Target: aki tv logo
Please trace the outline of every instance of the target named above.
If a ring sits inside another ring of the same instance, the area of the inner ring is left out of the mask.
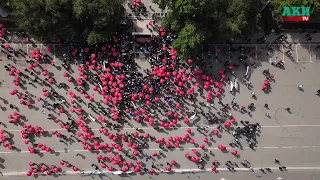
[[[300,7],[284,7],[283,11],[282,16],[284,22],[290,22],[294,21],[303,22],[310,21],[310,7],[306,7],[302,6]]]

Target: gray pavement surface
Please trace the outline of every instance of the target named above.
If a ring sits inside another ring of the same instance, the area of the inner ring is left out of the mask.
[[[153,1],[147,0],[141,0],[141,4],[142,4],[146,7],[147,13],[145,14],[134,14],[131,9],[129,5],[131,5],[133,2],[133,0],[126,0],[124,5],[125,9],[126,17],[130,19],[150,20],[155,19],[152,17],[157,17],[161,18],[165,16],[167,12],[167,10],[161,10],[158,5],[157,5],[151,2]]]
[[[319,32],[315,33],[312,31],[298,32],[294,31],[292,32],[284,32],[284,35],[288,36],[287,37],[286,41],[287,43],[298,44],[308,44],[315,45],[320,44],[320,34]],[[17,29],[10,26],[10,27],[7,28],[7,32],[5,38],[1,39],[0,39],[2,42],[15,43],[21,43],[26,44],[25,39],[26,38],[21,37],[17,37],[16,34]],[[249,36],[250,42],[248,42],[241,37],[238,37],[234,38],[234,43],[239,44],[258,44],[260,43],[255,40],[262,37],[264,33],[257,33]],[[130,18],[133,19],[136,23],[137,24],[147,24],[152,18],[151,19],[153,13],[150,9],[149,7],[150,1],[145,1],[147,2],[141,1],[145,3],[149,13],[148,12],[148,17],[134,18]],[[273,33],[269,34],[271,35],[267,35],[267,39],[265,43],[269,43],[274,42],[274,40],[280,36]],[[139,26],[139,28],[144,28],[138,31],[149,33],[149,30],[145,27],[147,26]],[[36,40],[31,37],[29,37],[30,43],[29,41],[29,45],[32,42],[38,43]],[[154,8],[156,13],[165,13],[166,11],[162,12],[161,10]],[[310,34],[312,38],[311,40],[307,40],[306,37],[307,34]],[[157,24],[161,24],[161,19],[156,19]],[[151,3],[152,8],[157,6]],[[132,10],[127,9],[127,12],[130,12]],[[4,22],[3,24],[9,24],[8,22]],[[127,8],[127,5],[124,6]]]
[[[319,179],[320,145],[318,140],[320,135],[319,131],[320,125],[319,121],[320,113],[318,109],[320,103],[316,92],[320,87],[318,79],[319,75],[319,54],[314,44],[294,44],[291,58],[283,54],[285,47],[279,44],[269,56],[264,45],[244,45],[253,50],[261,50],[262,55],[249,57],[257,67],[250,70],[250,80],[254,88],[250,91],[242,82],[244,71],[243,66],[228,77],[239,77],[239,90],[233,95],[229,93],[229,84],[225,86],[226,92],[222,99],[223,103],[230,103],[233,98],[240,105],[248,106],[253,101],[256,108],[251,117],[246,113],[240,113],[236,107],[231,112],[239,124],[240,120],[254,122],[259,122],[262,127],[260,136],[258,140],[258,147],[252,150],[244,145],[243,149],[238,149],[239,157],[235,157],[230,153],[235,149],[227,145],[233,140],[230,134],[223,129],[220,136],[216,137],[213,133],[217,125],[208,123],[203,115],[199,115],[189,124],[185,124],[182,119],[191,116],[185,111],[195,111],[205,100],[206,94],[197,97],[197,102],[194,106],[187,102],[183,103],[184,112],[173,108],[174,112],[179,113],[177,126],[164,132],[159,132],[147,125],[139,124],[131,120],[122,132],[135,132],[136,127],[142,128],[140,134],[148,133],[159,138],[180,137],[185,135],[187,128],[191,128],[193,132],[191,138],[197,142],[193,145],[187,142],[181,144],[181,148],[163,151],[164,156],[157,156],[148,160],[140,155],[134,159],[124,158],[129,162],[142,161],[142,166],[150,168],[152,162],[165,165],[167,161],[176,160],[178,164],[172,169],[179,170],[197,169],[197,165],[184,157],[186,153],[193,154],[192,150],[198,149],[198,157],[211,150],[214,155],[210,155],[205,168],[211,169],[212,160],[218,160],[222,163],[217,168],[222,168],[220,173],[214,174],[217,178],[236,179],[243,176],[244,179],[257,179],[256,175],[251,172],[225,172],[224,163],[228,160],[239,163],[244,159],[249,160],[254,168],[267,167],[277,168],[274,162],[275,158],[280,160],[282,164],[288,167],[288,172],[282,172],[274,169],[272,174],[262,175],[261,179],[275,179],[281,176],[284,180],[289,179]],[[25,174],[29,169],[29,162],[52,164],[60,167],[70,175],[72,170],[58,163],[63,159],[68,161],[82,170],[88,172],[95,171],[90,165],[97,162],[97,155],[115,156],[118,152],[95,151],[91,152],[84,150],[82,144],[77,142],[70,144],[59,143],[59,138],[50,135],[52,130],[58,131],[67,136],[72,135],[51,120],[47,120],[47,116],[50,112],[56,117],[65,122],[67,121],[67,115],[45,110],[41,107],[42,104],[33,99],[31,108],[21,105],[19,97],[10,95],[10,90],[17,89],[21,92],[27,91],[35,96],[44,98],[41,86],[34,87],[25,83],[22,89],[14,86],[12,82],[14,77],[8,75],[3,67],[9,63],[23,72],[27,65],[22,54],[15,58],[15,63],[8,61],[5,53],[12,54],[9,50],[2,49],[0,53],[1,84],[0,93],[4,100],[0,101],[2,121],[5,125],[4,129],[8,131],[8,135],[13,139],[13,145],[17,147],[18,151],[12,151],[0,146],[0,170],[4,176],[18,175]],[[20,114],[26,117],[21,121],[34,126],[39,126],[47,131],[44,136],[34,138],[36,143],[42,143],[52,148],[52,152],[43,152],[31,155],[28,151],[28,147],[20,135],[21,127],[8,123],[8,116],[15,111],[9,108],[10,103],[16,105]],[[84,97],[80,93],[76,92],[73,87],[62,74],[66,71],[61,66],[60,56],[55,54],[60,54],[64,50],[56,47],[53,54],[48,53],[55,61],[56,67],[46,64],[39,64],[47,69],[56,82],[46,89],[52,88],[65,97],[67,102],[71,100],[64,89],[57,88],[56,84],[62,82],[66,83],[77,96]],[[230,52],[227,45],[214,45],[210,50],[212,55],[217,52],[218,59],[224,62],[230,53],[234,57],[240,56],[238,52]],[[211,178],[213,173],[194,174],[181,174],[152,176],[153,179],[160,178],[177,178],[182,179]],[[275,75],[275,82],[271,83],[271,92],[265,94],[261,89],[264,79],[262,71],[268,67],[271,73]],[[21,49],[30,55],[32,50],[39,49],[45,54],[46,45],[9,44],[12,48]],[[88,126],[92,129],[96,136],[101,136],[104,143],[111,145],[111,140],[99,132],[100,124],[85,120]],[[210,68],[205,68],[206,72],[211,73],[216,76],[221,64],[212,58],[206,60]],[[156,142],[149,142],[149,146],[144,150],[144,154],[150,155],[161,150]],[[215,113],[221,108],[216,97],[214,101],[215,107],[200,107],[205,111]],[[284,60],[285,71],[275,67],[270,64],[270,60]],[[192,124],[203,126],[209,125],[208,132],[200,135]],[[88,99],[83,102],[78,102],[77,106],[92,114],[97,118],[98,115],[90,111],[85,105],[89,103]],[[89,95],[94,94],[96,101],[102,100],[101,96],[91,89],[87,90]],[[166,114],[153,114],[154,119],[167,119]],[[222,152],[217,148],[219,144],[226,145],[228,151]],[[80,77],[77,68],[72,66],[74,73],[70,72],[75,78]],[[148,68],[148,62],[138,62],[139,68]],[[125,144],[122,151],[132,153],[132,149]],[[208,143],[203,142],[204,137],[211,137],[214,139]],[[109,175],[103,179],[126,178]],[[35,71],[40,77],[44,78],[38,66]],[[252,90],[257,95],[257,101],[251,98]],[[147,175],[142,176],[138,175],[131,178],[151,178]],[[304,84],[303,91],[296,88],[299,84]],[[205,144],[206,150],[199,149],[200,144]],[[66,104],[65,108],[68,112],[72,105]],[[265,103],[269,103],[269,110],[263,107]],[[291,107],[291,114],[283,109]],[[107,165],[120,169],[107,161]],[[195,87],[197,95],[202,91]],[[73,112],[72,117],[77,119],[77,114]],[[267,112],[272,116],[269,118],[265,116]],[[78,178],[69,175],[67,179]],[[48,179],[39,175],[39,179]],[[75,155],[81,153],[83,157]],[[81,177],[87,179],[93,177]],[[67,177],[61,175],[62,179]],[[193,84],[197,81],[193,79]]]
[[[319,32],[315,32],[314,30],[304,31],[296,31],[292,30],[294,31],[284,31],[284,33],[283,33],[286,37],[286,42],[290,43],[301,44],[319,44],[320,40]],[[250,42],[249,40],[245,40],[243,37],[239,36],[234,38],[234,43],[240,44],[245,42],[249,44],[251,44],[260,43],[256,40],[260,38],[265,34],[261,32],[260,33],[256,33],[254,34],[248,35],[248,39],[250,39]],[[268,43],[272,42],[280,36],[274,33],[272,33],[266,36],[267,38],[265,42],[263,43]],[[306,40],[309,39],[305,36],[308,34],[309,34],[311,38],[311,40]],[[275,42],[278,43],[279,45],[279,42]]]
[[[148,175],[123,176],[111,175],[106,175],[102,176],[96,175],[85,175],[69,176],[67,177],[62,175],[55,177],[42,176],[40,175],[35,178],[41,180],[50,180],[54,179],[57,180],[64,179],[68,178],[68,180],[75,180],[79,179],[83,180],[102,179],[124,180],[127,179],[133,180],[138,179],[144,180],[145,179],[155,179],[153,180],[172,179],[182,180],[191,179],[206,179],[229,180],[237,180],[241,179],[250,180],[297,180],[301,179],[308,180],[318,180],[320,175],[319,171],[306,170],[300,171],[302,170],[292,170],[285,172],[274,172],[266,174],[259,173],[255,174],[251,172],[238,172],[232,173],[228,172],[210,173],[183,173],[165,174],[161,174],[152,176]],[[2,177],[2,179],[7,180],[18,180],[27,179],[24,177],[15,177],[9,176],[11,177]],[[32,178],[27,178],[28,180]]]

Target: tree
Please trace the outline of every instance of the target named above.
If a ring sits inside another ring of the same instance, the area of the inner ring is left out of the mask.
[[[88,44],[92,45],[100,42],[106,42],[107,40],[112,34],[109,34],[105,32],[101,31],[93,30],[94,31],[90,31],[90,34],[89,32],[87,40]]]
[[[6,7],[11,4],[7,1],[9,0],[2,0],[1,2],[0,0],[0,5],[4,7]]]
[[[320,21],[320,1],[316,0],[303,0],[287,1],[279,0],[275,0],[271,2],[274,8],[274,15],[277,19],[281,19],[282,17],[283,7],[288,6],[286,7],[299,6],[306,6],[306,7],[310,6],[310,13],[311,15],[310,20],[313,21]]]
[[[13,10],[13,15],[15,19],[17,26],[22,29],[27,31],[36,37],[42,40],[48,40],[54,38],[58,35],[64,37],[69,37],[77,34],[77,29],[75,26],[78,22],[73,16],[71,3],[71,0],[54,0],[50,1],[36,0],[18,0],[20,1],[11,0],[10,4]]]
[[[178,37],[174,42],[173,44],[173,48],[177,50],[179,53],[179,57],[183,59],[187,59],[190,57],[199,53],[201,49],[201,47],[204,41],[204,32],[200,31],[202,30],[197,29],[197,27],[192,24],[186,24],[186,26],[179,32]]]
[[[267,1],[265,0],[192,0],[152,0],[156,3],[163,9],[168,8],[167,16],[163,20],[162,25],[166,28],[170,28],[178,33],[178,40],[180,39],[179,35],[186,35],[187,32],[191,32],[202,37],[202,41],[197,41],[202,43],[210,41],[218,41],[223,42],[230,39],[233,36],[240,33],[249,32],[251,33],[260,28],[260,17],[259,15],[261,10]],[[184,50],[189,49],[189,57],[193,52],[197,52],[197,50],[191,47],[198,48],[198,46],[194,46],[194,44],[177,45],[177,42],[175,47],[179,47]],[[181,42],[190,43],[194,43],[195,41],[190,41],[181,39]],[[189,31],[186,31],[187,24]],[[194,31],[190,31],[192,26]],[[188,57],[187,54],[182,56]],[[188,52],[182,51],[185,54]]]
[[[69,40],[76,36],[91,37],[88,39],[90,44],[94,44],[99,42],[112,35],[119,23],[121,17],[123,17],[124,9],[122,6],[123,2],[122,0],[18,0],[20,1],[12,0],[8,0],[13,10],[13,15],[19,28],[25,30],[41,40],[51,40],[57,37],[61,37],[64,39]]]
[[[121,18],[124,16],[124,9],[122,0],[73,0],[73,8],[76,18],[80,19],[84,25],[84,35],[88,37],[88,44],[94,44],[103,41],[107,38],[113,35],[117,28],[120,23]]]

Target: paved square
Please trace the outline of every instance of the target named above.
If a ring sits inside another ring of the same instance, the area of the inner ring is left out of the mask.
[[[314,45],[313,43],[311,46],[310,44],[310,49],[312,60],[312,61],[316,62],[320,60],[320,55],[319,48],[320,44]]]
[[[197,95],[197,102],[193,105],[188,101],[179,103],[183,106],[181,110],[172,107],[168,107],[160,112],[147,112],[156,120],[166,122],[173,121],[165,114],[170,108],[179,115],[176,119],[178,123],[176,127],[170,128],[163,132],[159,132],[146,124],[149,122],[137,123],[136,118],[131,117],[129,121],[130,125],[125,125],[123,132],[135,132],[136,127],[142,128],[140,134],[148,133],[159,139],[166,139],[185,136],[187,128],[192,129],[191,138],[195,140],[195,145],[184,141],[181,147],[171,151],[162,151],[164,155],[151,158],[147,161],[141,154],[133,159],[124,156],[127,162],[133,162],[139,159],[143,162],[142,166],[151,168],[152,162],[165,164],[169,161],[176,160],[179,164],[173,168],[177,170],[197,169],[197,165],[184,157],[186,153],[193,154],[192,150],[197,149],[201,155],[211,150],[215,156],[210,156],[208,163],[205,167],[210,170],[212,161],[217,159],[223,163],[230,159],[240,164],[241,159],[248,159],[256,168],[263,167],[275,167],[273,159],[278,158],[288,167],[317,167],[320,159],[319,152],[320,143],[316,140],[320,137],[318,130],[320,126],[319,122],[320,113],[318,109],[320,103],[316,92],[320,87],[318,81],[319,55],[316,51],[316,45],[293,45],[292,57],[288,57],[284,53],[287,49],[280,45],[274,45],[274,50],[268,54],[267,45],[255,44],[243,45],[250,52],[248,60],[256,66],[250,68],[250,75],[248,80],[252,83],[253,88],[249,89],[243,82],[246,68],[241,65],[234,73],[227,71],[226,75],[232,80],[237,77],[239,84],[239,90],[232,95],[229,91],[230,85],[226,82],[222,82],[225,86],[221,102],[230,104],[233,99],[240,106],[247,106],[251,103],[255,104],[256,110],[250,114],[240,112],[238,107],[232,108],[231,113],[240,125],[240,121],[260,122],[262,128],[262,132],[256,152],[252,152],[249,148],[238,149],[241,158],[237,159],[230,154],[233,148],[228,145],[234,138],[223,130],[220,138],[214,135],[217,124],[208,123],[208,119],[201,112],[209,112],[218,116],[220,120],[228,120],[225,116],[220,117],[216,114],[222,108],[217,97],[213,101],[214,107],[206,107],[207,91],[195,86],[196,82],[205,83],[201,76],[199,80],[194,79],[184,88],[194,87]],[[52,120],[47,119],[49,113],[55,117],[67,123],[67,115],[46,109],[42,107],[43,103],[36,102],[38,97],[43,98],[42,86],[33,86],[24,81],[22,89],[17,87],[12,83],[15,77],[10,75],[4,70],[4,66],[10,64],[24,73],[29,75],[25,70],[27,66],[24,62],[24,58],[19,56],[16,64],[7,60],[5,55],[2,51],[0,56],[3,60],[0,64],[2,81],[0,91],[3,102],[1,102],[3,121],[7,127],[5,128],[13,139],[18,151],[11,151],[4,147],[0,147],[3,168],[0,172],[16,175],[20,172],[28,172],[30,162],[53,164],[60,167],[59,162],[63,159],[85,171],[93,171],[91,164],[97,164],[96,155],[105,155],[112,158],[117,154],[132,154],[133,149],[124,143],[122,152],[107,153],[106,151],[96,151],[92,153],[84,149],[83,144],[76,141],[71,144],[66,144],[59,142],[59,138],[51,134],[52,130],[60,132],[69,137],[70,133]],[[29,57],[32,51],[37,49],[53,58],[56,63],[56,68],[48,64],[39,65],[47,68],[49,76],[44,76],[39,67],[34,67],[34,71],[40,78],[44,79],[52,76],[56,82],[45,89],[53,89],[66,98],[65,110],[82,107],[84,111],[83,113],[70,113],[72,118],[77,119],[78,115],[90,113],[96,119],[99,115],[90,110],[87,105],[90,101],[85,98],[83,103],[77,100],[74,105],[70,104],[72,98],[67,94],[66,90],[56,87],[60,83],[66,83],[76,96],[84,97],[74,89],[74,84],[70,83],[64,75],[67,71],[61,65],[62,54],[67,50],[53,45],[53,53],[46,52],[46,45],[37,45],[11,44],[12,48],[28,52]],[[7,117],[15,111],[9,108],[9,104],[16,105],[20,114],[25,117],[22,121],[28,124],[41,127],[47,131],[44,136],[34,138],[35,143],[40,143],[52,148],[51,152],[42,151],[37,155],[29,153],[25,140],[21,138],[21,127],[10,123]],[[209,60],[205,52],[203,56],[206,63],[204,69],[206,74],[210,74],[214,77],[219,77],[217,71],[223,67],[223,63],[231,58],[231,63],[238,63],[238,58],[242,53],[238,50],[241,45],[235,45],[231,48],[227,45],[210,45],[211,56]],[[35,97],[30,100],[32,107],[28,107],[20,104],[21,99],[17,96],[10,96],[11,89],[17,89],[21,92],[29,91]],[[103,143],[113,144],[110,138],[99,132],[101,125],[86,119],[83,120],[96,136],[101,136]],[[268,94],[261,90],[265,78],[262,72],[268,68],[275,77],[275,82],[271,82],[271,90]],[[149,155],[161,151],[159,144],[150,140],[143,153]],[[98,94],[91,85],[86,91],[89,96],[94,96],[96,101],[104,101],[103,97]],[[285,70],[272,66],[269,60],[274,61],[284,60]],[[76,66],[72,66],[72,71],[68,72],[76,79],[81,77]],[[211,125],[206,127],[207,133],[202,134],[198,133],[194,124],[201,126]],[[140,69],[150,68],[149,62],[137,62]],[[197,110],[197,116],[187,124],[183,122],[185,118],[191,117]],[[227,146],[229,153],[222,152],[217,147],[221,144]],[[208,143],[202,142],[205,137],[214,139]],[[108,122],[114,123],[112,117],[105,116]],[[299,84],[304,84],[303,91],[296,88]],[[252,91],[258,96],[256,100],[251,97]],[[292,115],[283,109],[291,107]],[[223,172],[226,168],[222,163],[219,167]],[[61,166],[68,173],[72,174],[70,169]],[[206,146],[205,151],[200,148],[201,144]],[[108,166],[118,167],[107,161]],[[265,103],[269,104],[269,110],[264,107]],[[81,153],[85,159],[75,155]],[[58,103],[57,98],[49,101]],[[118,133],[114,130],[108,131],[112,133]],[[108,172],[104,168],[101,172]],[[212,87],[215,92],[219,90]],[[218,56],[218,62],[214,59]],[[87,140],[91,144],[95,142]],[[267,118],[266,113],[271,115]],[[156,110],[157,106],[151,109]]]

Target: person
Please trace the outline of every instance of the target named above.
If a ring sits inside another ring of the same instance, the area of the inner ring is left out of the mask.
[[[156,169],[156,167],[152,161],[152,166],[151,167],[155,169]]]
[[[278,164],[280,163],[280,161],[276,159],[275,158],[275,163]]]
[[[298,88],[301,89],[303,88],[303,85],[298,85]]]
[[[251,83],[252,84],[250,81],[247,81],[247,85],[246,83],[247,87],[248,88],[252,87]]]
[[[252,94],[252,98],[255,98],[256,96],[254,91],[252,91],[251,94]]]
[[[280,60],[279,63],[278,61],[276,65],[279,66],[284,66],[284,64],[283,60]]]
[[[251,103],[248,107],[248,109],[252,109],[254,107],[254,103]]]
[[[285,108],[286,111],[290,111],[292,109],[288,108]]]
[[[280,61],[276,62],[278,61],[274,61],[273,60],[272,65],[279,67],[283,67],[284,65],[284,63],[281,59]]]
[[[263,74],[266,76],[269,76],[270,74],[269,68],[265,70],[263,70]]]
[[[260,171],[264,172],[264,169],[263,168],[259,168],[260,170]]]

